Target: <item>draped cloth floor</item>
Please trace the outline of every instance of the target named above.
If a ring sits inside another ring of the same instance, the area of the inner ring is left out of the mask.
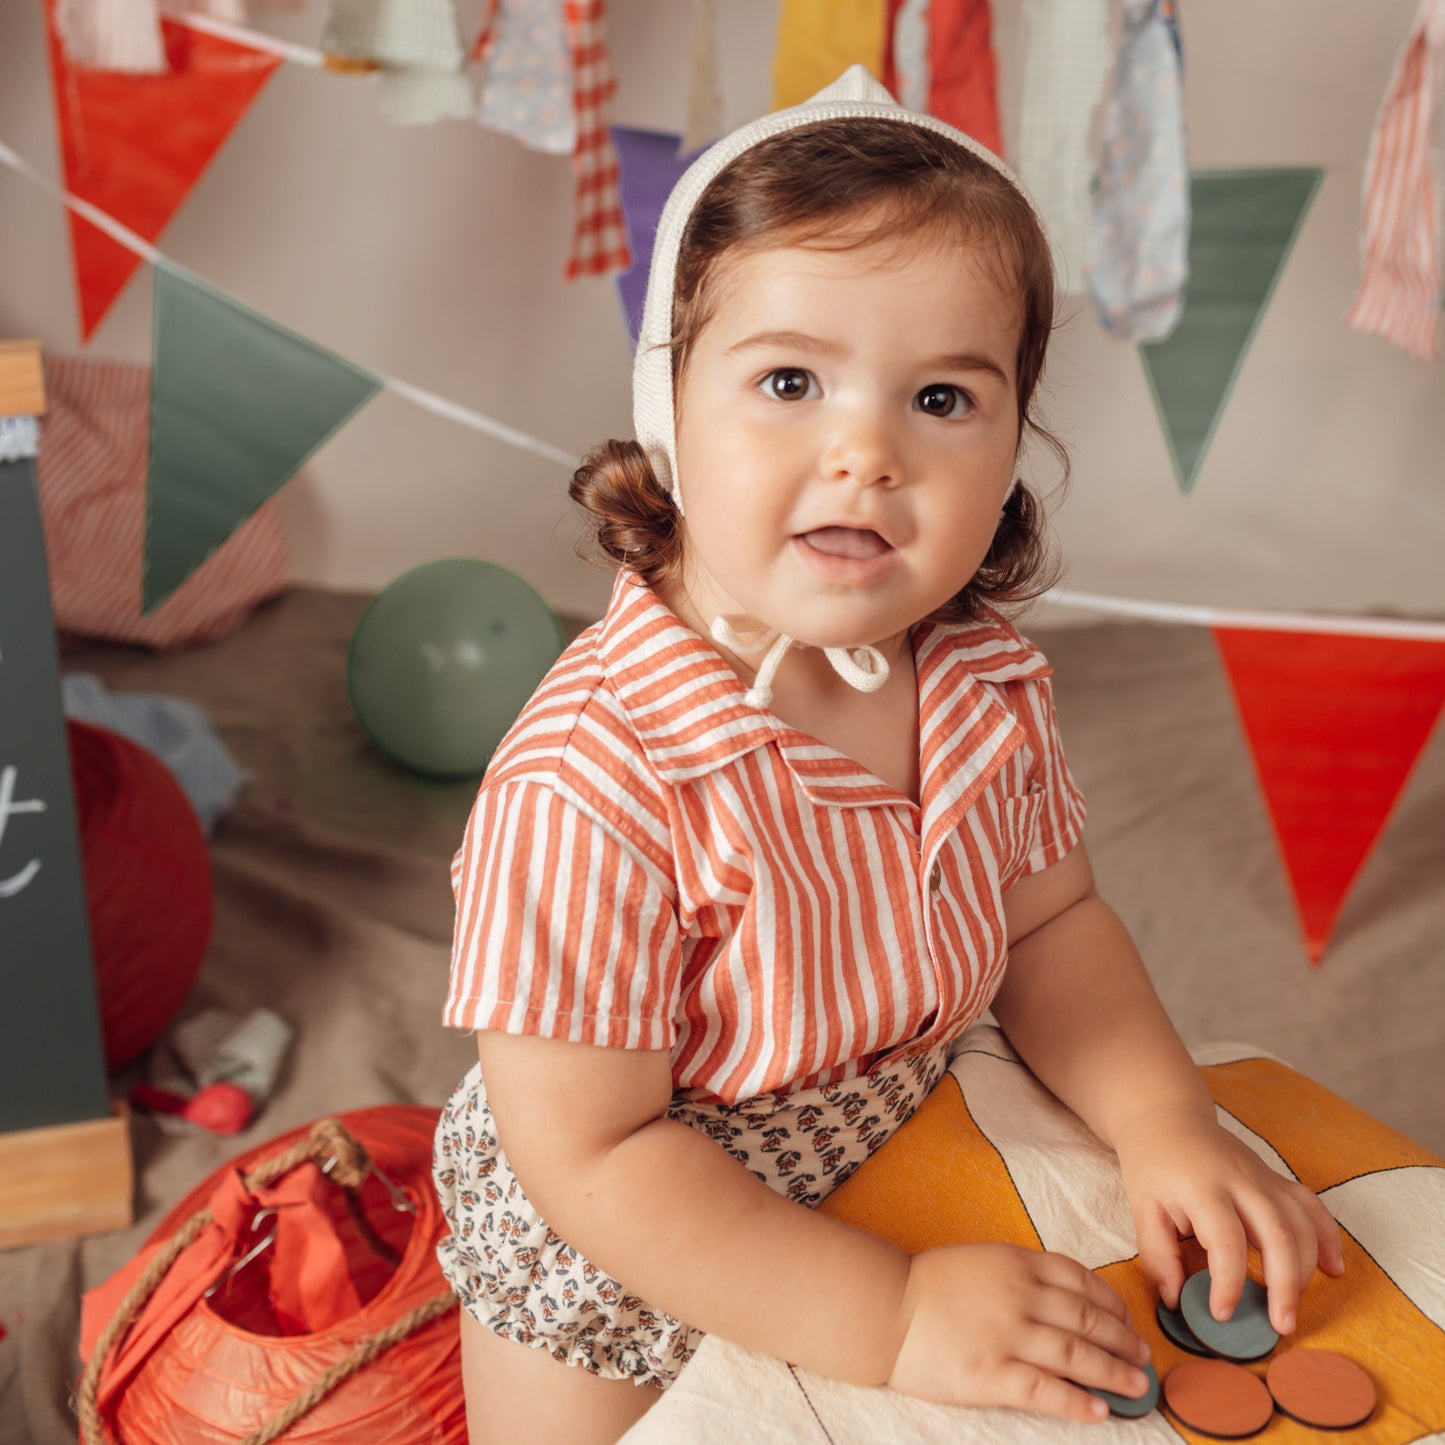
[[[232,1155],[324,1113],[388,1102],[440,1104],[475,1055],[469,1038],[440,1030],[452,912],[446,867],[461,834],[475,785],[423,782],[376,754],[354,723],[345,690],[345,649],[368,596],[297,588],[261,608],[234,638],[170,655],[107,647],[68,648],[62,668],[95,672],[112,688],[171,693],[203,704],[252,782],[211,839],[218,903],[212,948],[192,1002],[243,1010],[265,1003],[297,1027],[297,1039],[274,1097],[246,1134],[230,1139],[167,1136],[143,1117],[133,1124],[138,1222],[126,1232],[0,1253],[0,1445],[68,1445],[77,1435],[67,1399],[77,1377],[78,1294],[127,1260],[173,1202]],[[1086,837],[1102,891],[1130,926],[1186,1042],[1247,1039],[1439,1154],[1445,1151],[1445,732],[1437,727],[1374,854],[1351,892],[1322,968],[1309,967],[1250,758],[1210,636],[1205,630],[1116,622],[1033,629],[1022,624],[1055,663],[1058,709],[1075,774],[1091,805]]]

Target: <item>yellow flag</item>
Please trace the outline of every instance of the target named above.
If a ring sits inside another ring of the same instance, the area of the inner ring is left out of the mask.
[[[882,78],[887,0],[781,0],[778,44],[774,62],[774,109],[797,105],[837,79],[852,64],[863,63],[875,77]]]

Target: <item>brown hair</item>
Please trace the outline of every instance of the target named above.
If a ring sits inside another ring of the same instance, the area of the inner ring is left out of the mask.
[[[1026,198],[994,167],[945,137],[905,122],[862,118],[812,123],[763,140],[727,165],[702,193],[683,233],[674,283],[671,348],[674,397],[678,393],[691,349],[714,312],[717,274],[728,256],[785,244],[849,250],[887,239],[905,242],[928,230],[962,244],[988,247],[1001,276],[1019,292],[1021,317],[1016,364],[1020,441],[1032,434],[1059,460],[1065,484],[1070,466],[1064,446],[1036,420],[1034,402],[1054,321],[1053,266],[1046,239]],[[637,573],[652,587],[678,577],[685,539],[678,512],[637,442],[611,440],[590,452],[573,477],[568,494],[593,517],[597,544],[607,557]],[[1051,586],[1057,571],[1049,555],[1042,505],[1021,479],[1011,492],[988,552],[970,583],[933,616],[958,621],[980,616],[992,604],[1028,601]]]

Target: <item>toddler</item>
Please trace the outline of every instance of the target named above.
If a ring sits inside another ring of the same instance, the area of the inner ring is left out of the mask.
[[[996,157],[944,123],[904,111],[859,67],[805,105],[762,118],[709,149],[678,183],[658,230],[634,381],[636,442],[609,442],[590,455],[571,486],[620,569],[607,613],[561,656],[493,757],[453,870],[458,909],[446,1022],[476,1032],[479,1057],[440,1121],[435,1172],[452,1231],[439,1252],[463,1307],[463,1368],[472,1441],[616,1441],[677,1376],[706,1331],[845,1380],[954,1404],[1011,1405],[1087,1422],[1107,1413],[1088,1387],[1139,1396],[1148,1352],[1114,1290],[1072,1259],[997,1243],[904,1252],[812,1209],[904,1123],[944,1072],[960,1035],[989,1008],[1033,1072],[1118,1153],[1144,1267],[1172,1306],[1183,1282],[1179,1238],[1194,1233],[1208,1250],[1216,1316],[1238,1302],[1250,1243],[1261,1251],[1274,1325],[1287,1334],[1312,1269],[1343,1270],[1339,1230],[1313,1193],[1273,1172],[1222,1127],[1121,923],[1097,893],[1081,837],[1083,807],[1059,742],[1046,661],[995,608],[1038,593],[1044,560],[1039,504],[1016,471],[1027,434],[1067,461],[1034,412],[1053,315],[1053,271],[1044,229],[1018,182]]]

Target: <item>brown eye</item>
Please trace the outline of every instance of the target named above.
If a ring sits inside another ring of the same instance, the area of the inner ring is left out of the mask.
[[[771,396],[784,400],[793,400],[805,398],[809,394],[812,384],[812,377],[806,370],[794,368],[783,368],[769,373],[764,382],[764,389]]]
[[[955,386],[944,384],[936,384],[925,388],[918,393],[915,399],[915,404],[918,409],[930,415],[940,417],[948,417],[961,408],[966,401],[964,394]]]

